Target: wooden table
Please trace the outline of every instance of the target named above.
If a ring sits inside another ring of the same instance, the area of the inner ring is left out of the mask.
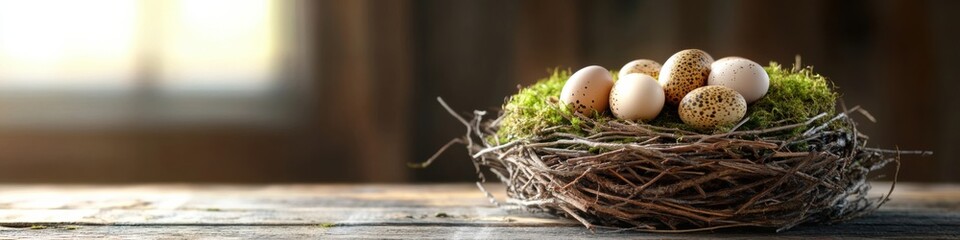
[[[843,224],[830,226],[801,226],[783,233],[772,233],[767,230],[732,230],[687,234],[613,233],[592,233],[574,221],[558,219],[548,215],[505,210],[495,207],[471,184],[404,185],[182,185],[0,185],[0,238],[90,238],[94,237],[139,238],[171,237],[176,238],[215,237],[256,238],[348,238],[456,239],[465,238],[494,239],[646,238],[706,238],[783,237],[802,238],[835,236],[846,237],[893,238],[960,238],[960,185],[936,185],[898,184],[892,200],[879,211],[867,217]],[[884,192],[889,184],[876,182],[874,193]],[[502,193],[502,188],[490,185],[495,193]]]

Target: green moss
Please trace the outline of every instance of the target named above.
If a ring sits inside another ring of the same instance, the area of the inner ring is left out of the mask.
[[[811,68],[800,68],[786,69],[772,61],[765,69],[770,77],[770,88],[765,96],[749,106],[746,116],[750,118],[739,130],[758,129],[802,122],[821,113],[833,114],[837,95],[826,78],[813,72]],[[521,90],[509,99],[503,107],[504,116],[497,134],[501,143],[533,136],[545,128],[559,126],[558,131],[579,135],[589,134],[580,128],[583,120],[573,116],[567,108],[560,105],[557,99],[572,71],[555,69],[549,77],[540,80],[536,83]],[[652,125],[691,131],[697,131],[681,121],[674,106],[664,106],[658,117],[648,123]],[[608,111],[591,116],[596,120],[603,122],[612,120]],[[733,123],[704,132],[724,132],[732,129]]]
[[[834,114],[836,101],[838,96],[833,87],[826,78],[813,72],[811,68],[798,68],[786,69],[772,61],[765,69],[770,77],[770,88],[765,96],[749,106],[747,116],[751,118],[743,125],[741,129],[758,129],[773,126],[791,124],[803,122],[821,113]],[[825,121],[827,118],[821,118],[819,122]]]
[[[327,228],[331,228],[336,226],[336,224],[335,223],[331,223],[325,222],[326,223],[321,223],[317,225],[317,227],[326,229]]]
[[[571,74],[570,70],[554,69],[551,75],[528,87],[522,89],[516,94],[511,97],[503,107],[504,115],[498,132],[499,140],[503,143],[533,136],[542,129],[554,126],[562,126],[561,131],[576,134],[584,134],[581,128],[582,120],[572,115],[571,111],[559,103],[558,97],[565,83]],[[592,116],[598,120],[607,120],[609,113],[597,113]]]

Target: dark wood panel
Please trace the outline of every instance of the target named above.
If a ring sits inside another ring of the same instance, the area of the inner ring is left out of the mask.
[[[861,129],[871,136],[870,144],[888,148],[934,150],[934,157],[905,156],[900,177],[909,181],[960,181],[957,141],[960,134],[960,115],[954,110],[960,99],[952,97],[960,87],[954,70],[960,56],[957,1],[828,1],[776,2],[749,0],[724,2],[706,1],[423,1],[326,0],[299,2],[307,15],[302,23],[313,39],[303,44],[306,57],[297,59],[315,72],[290,90],[302,96],[290,96],[297,123],[279,128],[252,129],[240,126],[222,126],[204,129],[180,129],[45,131],[0,132],[0,182],[111,182],[150,181],[257,182],[308,182],[473,181],[474,169],[461,148],[453,148],[427,170],[411,170],[404,163],[422,161],[453,137],[461,135],[464,129],[436,104],[435,97],[442,96],[463,114],[475,109],[495,111],[518,85],[527,85],[546,75],[546,69],[559,66],[574,68],[596,63],[614,69],[634,58],[663,60],[682,48],[703,48],[716,56],[739,55],[764,63],[771,60],[789,64],[796,53],[837,84],[847,105],[862,105],[880,120],[875,124],[862,119]]]

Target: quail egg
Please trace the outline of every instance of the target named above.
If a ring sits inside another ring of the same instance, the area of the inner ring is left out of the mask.
[[[585,115],[591,115],[597,112],[599,114],[607,110],[610,92],[614,84],[611,73],[606,69],[596,65],[582,68],[570,76],[561,91],[560,100],[564,105],[572,107],[572,109]]]

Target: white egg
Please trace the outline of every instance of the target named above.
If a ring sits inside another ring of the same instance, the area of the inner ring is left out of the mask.
[[[715,64],[718,61],[728,60],[733,59],[746,59],[738,56],[726,56],[728,57],[724,57],[714,61]],[[713,66],[712,64],[711,66]]]
[[[769,88],[769,77],[762,66],[748,59],[737,57],[728,57],[715,61],[711,66],[711,70],[707,81],[707,85],[715,85],[728,87],[733,89],[742,95],[747,103],[751,103],[759,99],[765,95]]]
[[[618,74],[618,78],[622,78],[627,75],[633,73],[640,73],[648,75],[656,79],[658,76],[661,68],[661,64],[655,61],[647,59],[639,59],[630,62],[624,65],[620,70]]]
[[[572,74],[565,84],[561,92],[560,99],[563,104],[570,107],[574,110],[588,116],[593,115],[595,112],[602,113],[608,108],[609,95],[614,83],[610,72],[606,69],[596,65],[583,68]]]
[[[626,120],[641,120],[646,121],[654,119],[660,112],[664,105],[665,97],[664,92],[658,81],[649,75],[638,73],[633,73],[619,78],[614,85],[610,94],[610,108],[615,117]]]

